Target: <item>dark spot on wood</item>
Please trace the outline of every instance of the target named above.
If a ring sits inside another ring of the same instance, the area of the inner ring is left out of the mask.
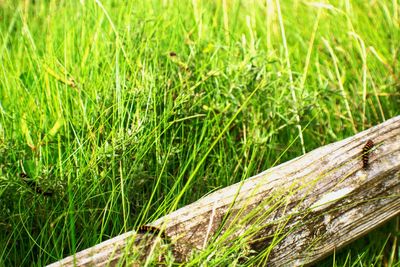
[[[365,146],[363,147],[362,154],[363,169],[367,169],[369,165],[369,157],[371,150],[374,146],[374,142],[372,140],[368,140]]]

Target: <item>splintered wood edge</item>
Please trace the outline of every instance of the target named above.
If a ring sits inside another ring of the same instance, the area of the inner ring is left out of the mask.
[[[289,193],[287,206],[293,209],[284,212],[278,211],[270,218],[258,218],[258,223],[271,225],[286,216],[292,218],[286,229],[288,233],[270,254],[268,260],[270,266],[290,265],[295,266],[315,262],[393,217],[399,213],[400,193],[400,115],[383,123],[343,140],[316,149],[304,155],[263,172],[244,181],[224,188],[204,197],[197,201],[159,219],[150,225],[164,230],[166,235],[180,244],[174,250],[174,254],[178,261],[184,261],[193,250],[201,250],[218,229],[225,231],[223,221],[227,212],[244,212],[243,217],[251,213],[253,209],[269,210],[265,200],[275,193],[284,196]],[[136,231],[131,231],[106,241],[54,263],[48,266],[102,266],[115,262],[128,253],[126,247],[132,247],[132,240],[136,235]],[[368,169],[363,168],[362,150],[369,139],[376,143],[369,156]],[[265,240],[253,245],[259,250],[267,248],[269,244]],[[272,228],[260,231],[259,238],[271,234]],[[299,211],[306,212],[307,218],[293,216]],[[243,230],[233,232],[232,236],[240,236]],[[245,225],[245,228],[253,225]]]

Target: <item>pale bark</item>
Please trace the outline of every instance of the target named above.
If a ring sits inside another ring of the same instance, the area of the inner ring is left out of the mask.
[[[268,266],[297,266],[317,261],[400,213],[400,115],[383,123],[344,140],[321,147],[302,156],[263,172],[242,182],[217,191],[158,220],[151,224],[165,230],[172,243],[173,253],[177,261],[185,261],[192,251],[200,251],[213,240],[222,246],[231,244],[238,238],[245,242],[252,250],[265,256],[259,260],[268,261]],[[108,263],[116,263],[122,255],[130,254],[138,242],[132,242],[136,234],[132,231],[75,254],[75,266],[102,266]],[[362,149],[369,138],[376,144],[370,154],[368,168],[363,168],[362,157]],[[74,261],[72,256],[51,265],[52,266],[72,266]],[[156,239],[152,238],[145,241],[151,243]]]

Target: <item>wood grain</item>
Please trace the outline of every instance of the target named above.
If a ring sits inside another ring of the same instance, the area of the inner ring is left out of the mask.
[[[344,140],[321,147],[302,156],[263,172],[242,182],[217,191],[197,201],[155,221],[151,225],[162,229],[173,242],[172,252],[177,262],[184,262],[193,251],[200,251],[211,242],[220,246],[228,246],[236,239],[244,240],[249,249],[261,255],[258,260],[271,266],[299,266],[317,261],[400,213],[400,115]],[[49,266],[102,266],[115,263],[135,249],[126,249],[127,245],[136,246],[137,242],[131,242],[138,236],[135,231],[131,231],[57,262]],[[363,168],[363,148],[368,140],[373,140],[374,146],[369,152],[368,168]],[[148,247],[155,242],[155,238],[146,240]]]

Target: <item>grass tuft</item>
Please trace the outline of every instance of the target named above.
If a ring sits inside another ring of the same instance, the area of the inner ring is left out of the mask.
[[[340,0],[329,3],[303,1],[139,1],[117,2],[112,0],[80,1],[22,1],[2,0],[0,7],[0,266],[43,266],[153,220],[198,199],[209,192],[235,183],[320,146],[342,139],[399,114],[400,101],[399,46],[399,4],[395,1],[354,1]],[[324,266],[394,266],[399,264],[398,222],[398,218],[320,263]],[[253,257],[244,237],[234,241],[230,247],[216,241],[206,245],[205,250],[194,255],[188,265],[199,266],[250,265],[267,259],[269,251]],[[45,191],[50,190],[53,195],[40,194],[30,188],[21,175]],[[249,229],[249,238],[257,230]]]

